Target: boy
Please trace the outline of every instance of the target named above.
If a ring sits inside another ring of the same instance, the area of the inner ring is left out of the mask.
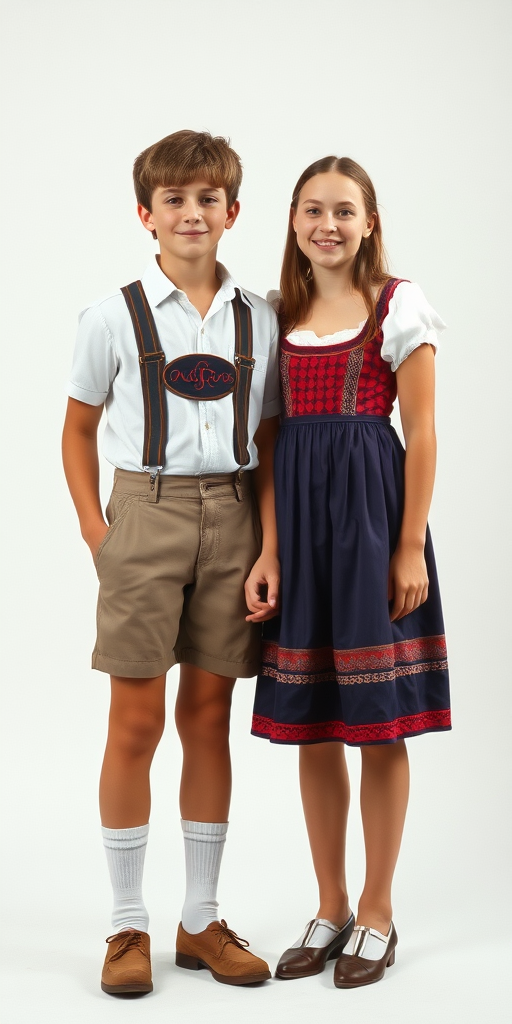
[[[112,675],[109,730],[100,783],[102,831],[114,894],[113,926],[102,976],[102,989],[110,994],[152,991],[148,918],[141,890],[150,805],[149,770],[164,727],[165,672],[178,661],[181,667],[175,718],[184,753],[180,800],[186,864],[186,896],[177,938],[176,964],[192,969],[207,967],[217,982],[247,984],[271,977],[266,963],[246,950],[246,943],[217,918],[216,892],[230,801],[231,775],[228,734],[231,696],[236,676],[252,677],[259,668],[259,622],[275,612],[279,575],[273,503],[272,454],[279,407],[276,361],[277,321],[266,301],[238,287],[215,255],[223,231],[232,227],[239,213],[240,160],[224,138],[182,130],[147,148],[134,163],[134,180],[140,221],[159,243],[160,251],[140,281],[89,307],[81,317],[70,384],[63,443],[64,468],[83,534],[95,562],[100,583],[93,667]],[[105,522],[98,493],[97,430],[104,404],[108,415],[103,452],[117,470]],[[260,518],[253,508],[250,484],[254,483]],[[246,587],[250,616],[244,604],[244,580]]]

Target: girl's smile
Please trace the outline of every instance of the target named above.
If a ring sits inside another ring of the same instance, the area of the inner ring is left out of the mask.
[[[293,221],[298,246],[314,265],[328,269],[334,269],[352,262],[360,246],[362,238],[370,236],[373,226],[373,218],[368,219],[361,187],[353,180],[335,171],[318,174],[311,178],[302,189]]]

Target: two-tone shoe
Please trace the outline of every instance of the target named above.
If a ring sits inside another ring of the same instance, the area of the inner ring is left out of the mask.
[[[322,973],[328,961],[338,957],[349,940],[354,927],[354,917],[351,913],[345,925],[340,929],[330,921],[323,919],[314,919],[308,923],[302,936],[294,946],[289,948],[282,954],[276,969],[275,976],[283,980],[303,978]],[[332,932],[332,940],[324,945],[315,945],[315,938],[321,928],[324,937],[326,932]]]
[[[394,926],[392,921],[388,934],[384,935],[377,930],[360,926],[355,926],[348,948],[350,952],[344,952],[339,956],[334,969],[334,985],[338,988],[352,988],[366,985],[382,980],[386,969],[395,963],[395,950],[398,940]],[[373,957],[377,954],[376,958],[369,958],[370,951]]]
[[[227,927],[226,921],[210,923],[205,930],[197,934],[189,934],[179,924],[176,942],[176,966],[192,970],[208,969],[216,981],[231,985],[244,985],[257,983],[270,979],[271,975],[268,964],[248,951],[249,943]]]
[[[151,992],[153,988],[150,955],[150,938],[148,934],[134,929],[127,929],[107,938],[108,948],[102,972],[101,987],[103,991],[110,994],[145,993]]]

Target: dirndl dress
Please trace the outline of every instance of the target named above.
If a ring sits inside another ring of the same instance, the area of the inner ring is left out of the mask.
[[[404,495],[404,450],[389,418],[396,395],[396,376],[381,354],[382,324],[399,281],[391,278],[382,290],[377,306],[378,333],[368,340],[365,326],[357,337],[339,345],[299,347],[283,339],[280,360],[284,413],[275,451],[276,508],[281,566],[281,615],[264,624],[262,666],[256,688],[252,733],[273,742],[288,744],[341,741],[349,745],[393,743],[402,738],[451,728],[448,671],[443,619],[431,537],[427,528],[425,555],[429,580],[428,598],[417,610],[391,623],[387,596],[389,564],[400,533]]]

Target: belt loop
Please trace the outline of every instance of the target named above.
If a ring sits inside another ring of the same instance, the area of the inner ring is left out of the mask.
[[[144,467],[144,472],[148,473],[149,482],[148,493],[148,502],[157,503],[159,499],[160,473],[161,467]]]
[[[244,500],[242,484],[242,477],[243,471],[240,467],[235,475],[235,479],[234,484],[236,493],[237,501],[241,502]]]

